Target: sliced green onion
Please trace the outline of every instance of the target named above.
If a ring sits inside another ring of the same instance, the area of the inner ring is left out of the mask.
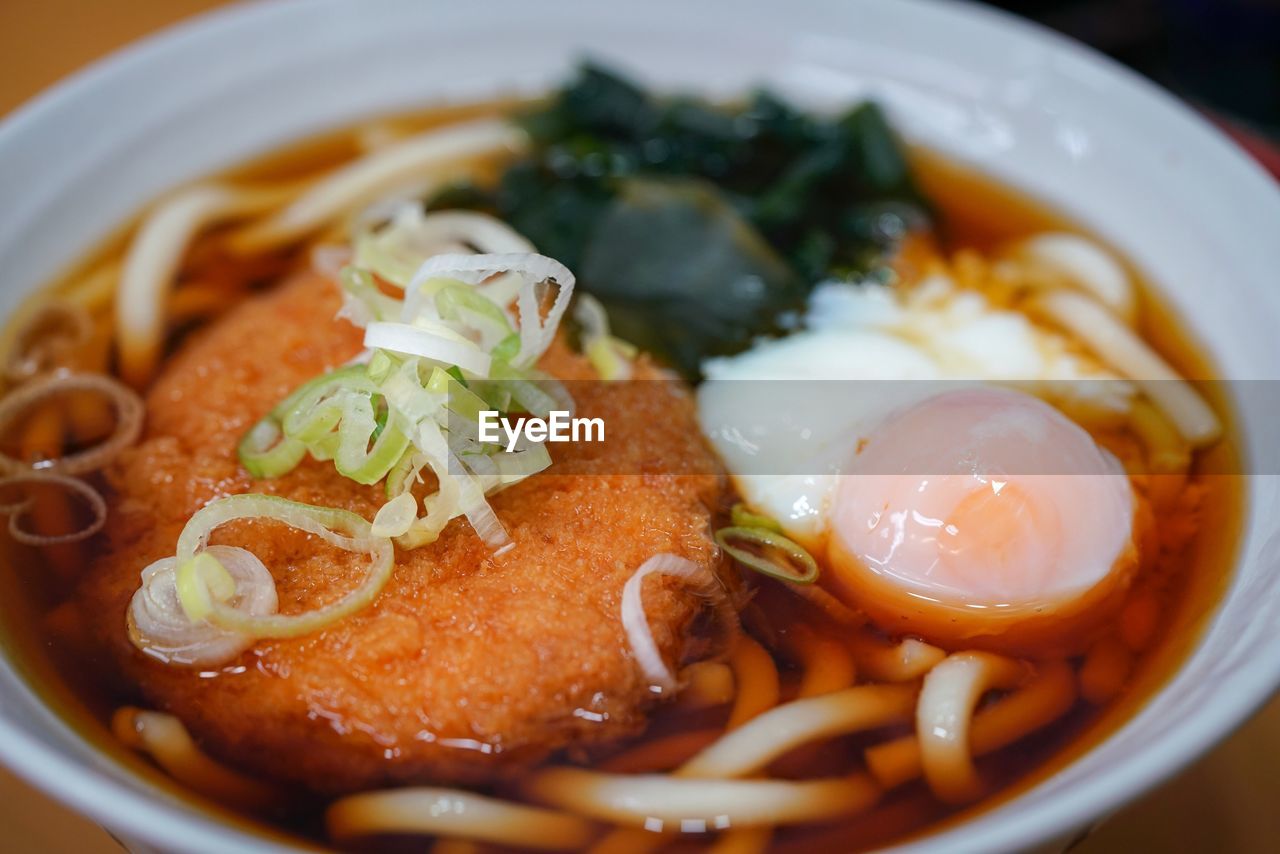
[[[351,365],[313,379],[297,389],[278,407],[285,435],[308,445],[318,442],[336,429],[343,413],[342,395],[349,392],[372,396],[379,389],[368,376],[367,366]]]
[[[424,421],[419,424],[415,445],[421,452],[412,457],[409,468],[402,476],[402,489],[408,491],[417,479],[422,468],[429,466],[437,477],[438,489],[423,500],[422,505],[426,515],[416,520],[407,532],[395,540],[404,549],[413,549],[435,541],[448,523],[462,513],[460,483],[449,470],[449,448],[439,426],[431,421]]]
[[[374,536],[397,537],[402,536],[408,532],[417,518],[418,503],[412,493],[404,492],[389,501],[380,508],[372,522],[371,531]]]
[[[406,290],[405,297],[400,309],[399,319],[406,323],[415,324],[424,320],[439,319],[439,314],[436,304],[436,296],[442,291],[451,287],[468,287],[464,283],[452,278],[436,276],[423,279],[415,284],[411,284]]]
[[[416,478],[417,474],[426,463],[416,447],[410,446],[388,473],[385,479],[385,493],[388,499],[394,498],[407,491],[412,487],[411,476]]]
[[[354,259],[356,264],[377,275],[389,283],[403,290],[422,261],[422,254],[404,240],[403,230],[397,228],[394,220],[391,225],[379,231],[367,231],[358,235],[354,240],[355,254]]]
[[[491,356],[494,361],[499,361],[505,363],[510,364],[519,353],[520,345],[520,336],[516,333],[512,333],[496,345],[491,352]]]
[[[443,326],[427,329],[418,325],[396,322],[371,322],[366,328],[364,343],[366,347],[386,350],[427,359],[447,365],[456,365],[463,370],[483,377],[489,374],[491,357],[473,343],[449,331]]]
[[[471,286],[453,282],[440,289],[435,296],[435,305],[442,320],[462,324],[477,333],[482,347],[493,348],[515,334],[509,319],[503,310]]]
[[[362,327],[371,321],[390,320],[398,316],[400,305],[398,300],[382,292],[370,271],[353,267],[346,267],[341,270],[339,277],[344,299],[343,315]]]
[[[479,478],[464,471],[453,474],[453,480],[459,485],[458,505],[477,535],[485,545],[494,550],[502,550],[511,545],[511,540],[505,528],[485,498],[484,486]],[[451,456],[450,462],[461,470],[461,463]]]
[[[177,552],[177,585],[184,610],[193,622],[204,619],[215,625],[258,638],[291,638],[315,632],[370,605],[385,586],[394,568],[394,551],[389,538],[373,536],[371,523],[355,514],[339,509],[313,506],[274,496],[250,494],[229,496],[214,501],[193,515],[179,537]],[[234,593],[234,580],[229,591],[225,582],[231,577],[213,555],[204,551],[212,531],[233,520],[272,519],[315,535],[343,550],[370,554],[369,572],[359,586],[337,601],[307,613],[295,615],[251,615],[224,604]]]
[[[445,394],[429,391],[423,384],[420,373],[420,362],[415,358],[406,361],[381,384],[381,392],[389,405],[397,411],[406,421],[415,424],[428,419],[434,420],[447,402]]]
[[[292,471],[305,457],[307,450],[305,443],[284,436],[281,425],[273,413],[264,418],[247,431],[237,446],[238,458],[246,470],[255,478],[275,478]]]
[[[242,465],[256,478],[278,477],[292,470],[305,456],[307,440],[298,434],[304,433],[302,426],[323,397],[335,389],[358,386],[372,390],[376,387],[367,378],[365,366],[354,365],[314,378],[295,389],[266,416],[247,431],[236,448]],[[331,424],[327,430],[316,432],[316,439],[333,428]]]
[[[517,301],[521,347],[512,364],[519,368],[530,368],[550,345],[571,298],[575,282],[573,274],[556,260],[537,254],[439,254],[425,261],[415,274],[407,292],[406,310],[411,318],[417,283],[445,277],[472,285],[478,285],[500,274],[516,274],[520,279]],[[544,319],[539,307],[541,287],[545,282],[554,282],[558,285],[556,295]]]
[[[208,588],[218,587],[219,600],[253,616],[278,612],[278,598],[275,582],[270,572],[253,553],[237,547],[214,544],[197,556],[196,561],[203,565],[184,577],[184,593],[179,595],[176,557],[161,558],[148,566],[141,572],[141,585],[132,598],[126,619],[128,635],[133,645],[151,657],[169,664],[185,666],[217,666],[234,658],[254,644],[253,636],[217,627],[206,620],[192,621],[187,612],[207,614],[212,608],[213,593]],[[216,562],[204,563],[201,556],[216,558]],[[231,576],[232,583],[227,585],[223,571]]]
[[[490,494],[515,484],[549,467],[552,462],[549,451],[543,443],[529,441],[522,435],[513,452],[479,453],[459,457],[478,477],[486,494]]]
[[[592,340],[585,345],[584,353],[601,378],[606,381],[630,379],[633,367],[632,361],[638,353],[638,349],[632,345],[613,336],[606,336]]]
[[[563,385],[554,379],[533,369],[519,369],[502,362],[495,362],[491,369],[491,378],[500,381],[514,403],[526,412],[544,419],[549,417],[552,410],[572,411],[572,401]]]
[[[379,434],[371,397],[348,395],[345,400],[339,430],[339,445],[334,457],[335,467],[340,474],[362,484],[370,485],[382,480],[400,459],[410,444],[410,436],[397,421],[389,421]]]
[[[781,525],[772,517],[752,512],[745,504],[737,503],[731,508],[731,524],[736,527],[753,527],[762,528],[780,534],[784,533]]]
[[[474,384],[475,393],[487,404],[487,408],[502,413],[510,413],[517,407],[510,390],[504,382],[486,382]]]
[[[574,315],[582,330],[582,351],[603,380],[628,380],[632,374],[632,363],[638,352],[636,347],[611,335],[607,314],[602,304],[590,294],[583,293],[578,296],[575,306]]]
[[[472,246],[481,251],[525,254],[533,251],[533,246],[503,222],[485,215],[469,211],[445,211],[426,214],[419,203],[404,203],[394,214],[390,222],[379,228],[367,228],[357,235],[355,242],[356,262],[401,288],[406,288],[423,261],[439,253]]]
[[[433,393],[445,395],[447,409],[471,423],[479,423],[480,412],[491,408],[485,400],[464,386],[450,374],[438,368],[434,368],[426,388]]]
[[[398,366],[398,361],[385,351],[381,350],[374,350],[366,369],[371,381],[381,384]]]
[[[340,437],[335,431],[325,434],[308,445],[308,451],[313,458],[318,461],[333,461],[340,447]]]
[[[228,601],[236,593],[236,582],[224,566],[209,552],[203,551],[186,564],[186,571],[177,572],[177,593],[184,612],[193,623],[205,620],[212,612],[216,603]]]
[[[819,576],[819,568],[813,557],[801,546],[778,532],[760,527],[729,526],[716,531],[715,541],[732,557],[742,565],[775,579],[796,584],[813,584]]]

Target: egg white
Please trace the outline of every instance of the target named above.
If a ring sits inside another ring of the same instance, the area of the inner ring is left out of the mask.
[[[814,289],[801,330],[781,339],[762,340],[740,355],[707,360],[697,398],[701,429],[723,459],[745,501],[757,511],[775,517],[790,537],[813,549],[825,539],[836,480],[856,448],[888,415],[941,391],[972,383],[1016,383],[1045,397],[1072,397],[1094,408],[1127,411],[1134,395],[1133,387],[1074,349],[1062,335],[1036,325],[1022,313],[993,307],[982,294],[960,289],[945,276],[934,275],[907,291],[876,285],[825,283]]]

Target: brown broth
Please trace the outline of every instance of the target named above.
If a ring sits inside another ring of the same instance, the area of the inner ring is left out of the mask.
[[[1000,782],[993,793],[972,807],[957,811],[933,801],[920,781],[893,792],[870,814],[834,824],[781,831],[775,839],[778,850],[860,850],[907,837],[931,833],[999,804],[1059,770],[1104,739],[1140,709],[1186,659],[1229,581],[1244,508],[1241,476],[1199,475],[1206,493],[1199,532],[1187,553],[1166,569],[1167,584],[1161,595],[1163,619],[1158,640],[1143,657],[1122,695],[1099,710],[1081,701],[1064,719],[978,763],[985,775]],[[57,605],[67,599],[68,579],[50,569],[37,553],[2,539],[0,546],[0,639],[10,660],[56,714],[90,744],[161,790],[166,797],[179,799],[253,833],[312,848],[321,843],[318,801],[285,824],[272,824],[230,810],[181,788],[145,759],[117,742],[106,723],[117,706],[140,702],[136,689],[107,678],[113,667],[75,639],[75,625],[58,630]],[[986,251],[1000,243],[1046,229],[1089,233],[1036,201],[928,151],[914,151],[912,157],[921,186],[943,215],[945,251],[966,247]],[[225,173],[225,177],[248,181],[307,179],[359,153],[359,130],[347,128],[268,155]],[[1212,363],[1145,281],[1142,286],[1143,333],[1185,376],[1213,377]],[[511,101],[420,112],[362,126],[401,134],[510,108]],[[91,270],[122,255],[132,223],[84,259],[46,293],[65,291]],[[1228,439],[1196,460],[1201,470],[1238,472],[1232,423],[1228,416]],[[668,731],[689,722],[679,712],[665,710],[655,714],[649,733]],[[218,233],[200,238],[191,255],[217,250]],[[1221,416],[1230,412],[1211,383],[1202,387]],[[765,584],[759,599],[765,606],[787,595]],[[845,739],[839,746],[850,754],[867,740]],[[299,261],[288,255],[278,260],[281,270]],[[795,679],[783,663],[784,685]]]

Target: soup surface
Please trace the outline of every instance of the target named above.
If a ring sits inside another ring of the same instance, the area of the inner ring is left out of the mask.
[[[1078,225],[927,150],[899,151],[879,112],[862,105],[837,121],[808,118],[767,97],[731,109],[656,99],[591,69],[545,104],[484,103],[365,123],[266,157],[163,201],[28,305],[9,327],[5,488],[22,499],[0,569],[1,628],[10,657],[84,738],[179,798],[292,842],[394,850],[405,835],[503,848],[862,850],[928,831],[989,807],[1061,767],[1129,717],[1182,661],[1227,581],[1242,507],[1230,420],[1209,363],[1133,267]],[[471,403],[528,420],[566,395],[575,413],[602,419],[603,443],[521,444],[527,464],[506,470],[453,420]],[[1098,313],[1132,344],[1121,353],[1090,338]],[[1138,347],[1169,372],[1148,377],[1125,358]],[[575,307],[555,334],[573,279],[580,280]],[[989,443],[995,413],[1018,429]],[[66,380],[87,375],[122,379],[109,388]],[[1011,458],[1012,437],[1031,437],[1028,455]],[[102,513],[68,478],[106,500]],[[403,420],[432,405],[439,420]],[[342,431],[364,417],[349,450]],[[972,445],[952,445],[969,420]],[[827,436],[820,455],[804,430]],[[277,502],[233,503],[250,492]],[[525,113],[524,133],[502,120]]]

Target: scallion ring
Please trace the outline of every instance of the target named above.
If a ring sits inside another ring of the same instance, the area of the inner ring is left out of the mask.
[[[90,373],[54,374],[32,381],[11,392],[0,401],[0,432],[6,432],[37,404],[70,392],[87,392],[105,397],[115,410],[116,418],[115,430],[108,438],[88,449],[32,464],[0,452],[0,472],[17,474],[37,469],[72,476],[98,470],[108,464],[124,449],[134,443],[141,432],[144,416],[144,404],[136,392],[111,377]]]
[[[715,541],[732,557],[742,565],[775,579],[796,584],[813,584],[819,576],[819,568],[813,557],[801,546],[778,532],[761,527],[730,526],[716,531]]]
[[[237,447],[238,458],[246,470],[255,478],[275,478],[292,471],[305,457],[307,450],[306,445],[298,441],[284,436],[281,424],[273,412],[255,424],[242,438]]]
[[[394,551],[389,538],[373,536],[371,523],[355,514],[338,509],[313,506],[274,496],[250,494],[229,496],[214,501],[193,515],[180,535],[177,550],[177,589],[182,608],[193,622],[203,619],[217,626],[257,638],[291,638],[318,631],[371,605],[388,582],[394,569]],[[206,547],[210,534],[218,527],[236,520],[272,519],[317,536],[342,550],[369,553],[371,560],[367,575],[356,588],[337,601],[307,613],[292,615],[252,615],[226,604],[236,590],[233,578]]]
[[[0,490],[23,486],[54,486],[65,490],[77,496],[91,510],[93,518],[80,529],[62,534],[44,534],[29,532],[21,523],[34,506],[35,498],[28,497],[0,506],[0,515],[9,515],[9,533],[15,541],[36,547],[76,542],[89,538],[102,529],[107,517],[106,502],[98,491],[82,480],[50,472],[29,472],[0,477]]]
[[[237,446],[238,458],[247,471],[256,478],[272,478],[282,476],[295,468],[305,456],[309,445],[316,445],[337,427],[342,415],[342,405],[326,406],[337,391],[358,390],[371,393],[377,388],[369,378],[367,365],[351,365],[315,378],[299,386],[248,431]],[[320,456],[324,456],[323,445]]]
[[[371,397],[351,394],[345,402],[339,427],[339,444],[334,457],[335,467],[340,474],[361,484],[370,485],[382,480],[398,462],[410,445],[411,438],[397,419],[388,422],[384,428],[379,428]]]
[[[780,534],[784,533],[781,525],[771,517],[753,512],[745,504],[737,503],[731,508],[731,523],[733,527],[762,528]]]

